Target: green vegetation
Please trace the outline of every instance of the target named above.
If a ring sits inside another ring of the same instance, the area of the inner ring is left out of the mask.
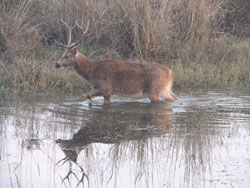
[[[67,30],[60,22],[60,17],[72,25],[76,20],[90,21],[90,28],[81,46],[81,51],[92,59],[102,59],[106,58],[121,59],[139,59],[143,61],[152,61],[167,65],[174,70],[175,78],[175,87],[242,87],[249,86],[250,79],[250,0],[130,0],[51,0],[1,0],[0,6],[0,93],[36,93],[41,92],[86,90],[87,86],[83,80],[71,70],[54,70],[54,61],[59,58],[63,50],[55,46],[54,39],[66,43]],[[76,30],[73,34],[73,39],[78,40],[80,33]]]

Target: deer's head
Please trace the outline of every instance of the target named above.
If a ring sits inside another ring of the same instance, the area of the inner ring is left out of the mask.
[[[65,48],[65,50],[60,59],[56,62],[55,66],[56,68],[65,67],[69,67],[74,65],[77,61],[78,53],[79,53],[77,48],[78,44],[82,41],[84,35],[87,33],[89,25],[89,21],[88,20],[86,29],[84,29],[83,25],[83,21],[81,26],[76,22],[73,27],[70,27],[68,23],[67,23],[61,19],[61,21],[68,29],[68,41],[67,45],[65,45],[56,41],[55,39],[55,41],[59,46]],[[76,25],[81,31],[81,37],[77,42],[73,43],[72,40],[72,31],[75,27]]]

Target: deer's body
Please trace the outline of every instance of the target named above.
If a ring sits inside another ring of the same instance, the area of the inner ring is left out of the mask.
[[[91,87],[91,91],[88,97],[91,102],[93,96],[103,96],[106,103],[111,101],[111,95],[119,95],[131,97],[140,97],[144,96],[148,97],[152,101],[157,101],[161,98],[167,98],[171,100],[177,99],[172,92],[172,88],[173,74],[171,69],[166,66],[158,64],[152,63],[146,63],[134,61],[106,60],[98,61],[94,61],[90,60],[76,49],[76,44],[69,46],[62,46],[67,48],[62,56],[56,64],[56,68],[63,67],[73,67],[75,71],[87,81]]]

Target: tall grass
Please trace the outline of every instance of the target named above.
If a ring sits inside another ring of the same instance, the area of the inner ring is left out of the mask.
[[[76,20],[90,21],[90,28],[82,43],[81,50],[86,55],[93,59],[111,58],[122,59],[139,59],[143,61],[152,61],[167,65],[174,69],[175,77],[175,86],[182,87],[236,87],[248,85],[250,68],[249,62],[250,44],[250,2],[246,0],[131,0],[43,0],[2,0],[0,4],[0,72],[1,76],[0,85],[0,90],[8,92],[12,91],[21,92],[28,91],[35,92],[58,89],[67,90],[73,90],[78,87],[85,88],[84,83],[74,74],[69,71],[56,71],[52,68],[54,59],[58,59],[62,51],[54,46],[54,39],[66,43],[67,29],[59,22],[60,18],[73,25]],[[79,31],[74,31],[72,39],[77,40],[79,36]]]

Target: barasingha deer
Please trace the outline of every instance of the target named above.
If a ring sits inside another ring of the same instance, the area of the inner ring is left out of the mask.
[[[93,61],[89,59],[77,50],[77,45],[81,42],[89,27],[89,21],[85,29],[83,22],[81,26],[76,22],[74,26],[72,27],[61,19],[61,22],[69,29],[67,46],[57,42],[56,43],[60,46],[66,49],[59,60],[55,64],[55,68],[66,67],[73,67],[76,72],[86,80],[91,87],[91,91],[88,95],[88,99],[93,103],[93,97],[98,96],[104,96],[104,102],[111,102],[111,95],[117,95],[129,97],[148,97],[152,102],[161,100],[159,98],[166,98],[170,100],[174,100],[178,98],[172,94],[173,71],[169,68],[167,66],[154,63],[150,63],[134,61],[109,60]],[[79,41],[75,43],[72,42],[72,30],[76,25],[81,31],[82,35]]]

